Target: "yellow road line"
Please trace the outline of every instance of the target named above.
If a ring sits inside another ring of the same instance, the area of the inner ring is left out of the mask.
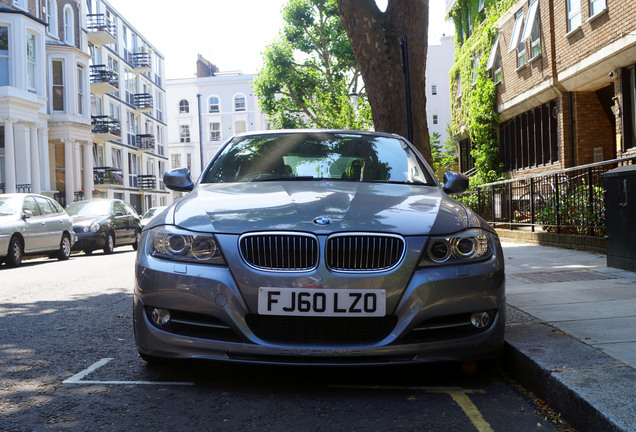
[[[479,432],[494,432],[491,426],[483,417],[474,404],[466,394],[471,391],[461,390],[449,390],[442,392],[449,394],[456,403],[460,406],[471,422]]]

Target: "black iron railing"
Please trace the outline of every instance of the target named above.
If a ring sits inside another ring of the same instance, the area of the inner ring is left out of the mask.
[[[153,99],[151,95],[147,93],[140,93],[138,94],[134,94],[134,98],[133,103],[136,109],[150,109],[150,111],[153,107]]]
[[[604,195],[605,190],[603,173],[622,165],[630,165],[636,163],[636,156],[580,166],[548,173],[482,185],[476,190],[457,195],[458,199],[468,205],[492,225],[513,228],[529,227],[532,231],[539,230],[549,232],[595,236],[605,236],[606,230]]]
[[[109,116],[102,115],[100,116],[92,116],[92,132],[95,134],[106,134],[113,135],[119,137],[121,136],[121,131],[120,122],[116,120]]]
[[[114,87],[119,88],[118,74],[113,70],[109,68],[105,65],[90,65],[90,80],[91,84],[107,83]]]
[[[137,52],[135,53],[129,53],[129,60],[135,69],[151,69],[151,54],[147,52]]]
[[[87,14],[87,32],[94,32],[103,31],[111,34],[114,39],[116,36],[116,26],[113,21],[103,14]]]
[[[152,190],[156,189],[156,177],[153,175],[139,175],[137,176],[138,180],[138,187],[143,190]]]
[[[136,137],[136,147],[142,150],[149,150],[154,151],[155,147],[155,139],[154,135],[150,134],[137,134]]]
[[[122,186],[124,177],[121,169],[110,167],[94,167],[93,172],[95,185],[109,185]]]

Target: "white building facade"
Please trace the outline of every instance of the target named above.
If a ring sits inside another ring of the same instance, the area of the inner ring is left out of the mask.
[[[427,84],[426,99],[429,134],[432,135],[437,132],[440,136],[440,143],[444,143],[448,136],[447,127],[451,120],[450,91],[450,83],[449,72],[454,64],[454,35],[449,36],[442,36],[438,44],[429,45],[427,55],[426,86]]]
[[[168,196],[160,180],[168,164],[164,144],[166,124],[163,120],[166,93],[163,89],[163,57],[122,17],[104,0],[0,0],[0,192],[29,192],[42,193],[53,197],[63,204],[92,197],[115,197],[129,201],[140,213],[151,206],[165,204]]]
[[[211,159],[223,142],[235,134],[247,131],[269,129],[267,120],[258,105],[252,86],[254,75],[244,75],[239,72],[233,73],[218,73],[213,76],[183,79],[172,79],[167,82],[168,138],[170,158],[170,169],[185,167],[190,169],[193,179],[198,178],[204,165]]]

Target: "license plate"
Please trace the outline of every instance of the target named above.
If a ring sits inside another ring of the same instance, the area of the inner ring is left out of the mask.
[[[259,287],[258,310],[259,315],[317,316],[333,317],[338,316],[384,316],[386,308],[386,291],[381,289],[359,290],[337,289],[310,289]]]

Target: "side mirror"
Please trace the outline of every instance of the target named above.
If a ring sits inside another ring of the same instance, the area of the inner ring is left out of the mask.
[[[23,210],[22,216],[22,220],[23,218],[25,220],[33,217],[33,213],[29,210]]]
[[[467,190],[469,186],[469,178],[465,175],[461,173],[453,171],[449,171],[444,174],[444,179],[443,190],[447,193],[454,194],[461,193]]]
[[[191,178],[190,171],[186,168],[177,168],[164,173],[163,177],[164,185],[168,188],[172,190],[181,192],[184,191],[192,191],[194,187],[194,183]]]
[[[116,211],[114,214],[114,216],[119,217],[119,216],[123,216],[124,214],[124,212],[120,211]]]

